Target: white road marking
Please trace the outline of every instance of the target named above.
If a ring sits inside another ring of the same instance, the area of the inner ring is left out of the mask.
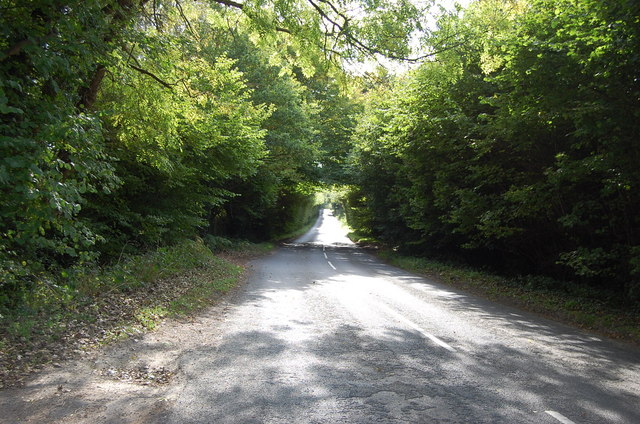
[[[414,329],[433,342],[438,345],[452,352],[455,352],[455,349],[446,343],[435,336],[427,332],[423,329],[417,324],[390,308],[377,302],[377,306],[385,310],[388,314],[392,315],[397,319],[403,322],[410,327]]]
[[[325,259],[328,259],[328,257],[325,251],[324,255]]]
[[[332,270],[336,270],[336,268],[329,260],[328,262],[329,266],[332,268],[334,269]]]
[[[555,411],[546,411],[544,412],[548,414],[556,419],[560,422],[564,424],[575,424],[575,423],[561,414]]]
[[[323,253],[326,249],[326,246],[323,246]]]

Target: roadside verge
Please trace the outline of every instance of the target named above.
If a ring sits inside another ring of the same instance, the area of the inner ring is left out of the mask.
[[[387,249],[372,249],[376,255],[390,264],[417,274],[423,275],[447,285],[452,286],[490,300],[513,306],[614,339],[640,346],[640,311],[637,306],[627,306],[620,304],[619,300],[608,299],[601,293],[593,293],[586,290],[579,291],[569,284],[543,277],[530,275],[510,278],[496,275],[474,269],[423,258],[404,256]]]
[[[0,316],[0,388],[20,386],[28,375],[49,365],[60,366],[60,361],[84,356],[98,347],[152,330],[165,319],[189,315],[215,303],[243,281],[244,264],[250,259],[269,250],[271,246],[246,243],[231,244],[215,255],[202,240],[196,239],[130,258],[107,268],[88,267],[65,271],[66,285],[54,284],[44,280],[31,297],[21,307]]]

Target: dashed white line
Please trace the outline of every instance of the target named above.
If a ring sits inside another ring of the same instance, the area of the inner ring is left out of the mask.
[[[325,259],[328,259],[328,257],[325,251],[324,255]]]
[[[577,424],[575,423],[558,412],[549,410],[544,412],[553,417],[563,424]]]
[[[332,261],[328,261],[329,266],[332,268],[334,269],[332,270],[336,270],[336,267],[330,262]]]
[[[420,333],[425,337],[429,339],[436,344],[452,352],[455,352],[455,349],[446,343],[435,336],[427,332],[418,325],[412,321],[404,317],[404,316],[390,308],[377,302],[377,306],[385,310],[388,314],[392,315],[397,319],[403,322],[410,327],[414,329]]]

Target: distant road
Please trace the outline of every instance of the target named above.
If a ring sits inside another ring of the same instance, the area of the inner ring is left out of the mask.
[[[325,210],[312,230],[300,239],[253,263],[249,282],[233,302],[217,331],[216,348],[197,349],[183,356],[179,365],[187,380],[165,420],[172,423],[574,423],[640,423],[640,351],[504,306],[492,303],[384,264],[349,241],[338,220]]]

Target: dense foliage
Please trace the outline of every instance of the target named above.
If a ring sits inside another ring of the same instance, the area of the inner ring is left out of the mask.
[[[640,144],[640,5],[637,1],[553,0],[509,1],[484,0],[473,4],[463,15],[441,18],[434,38],[453,46],[402,79],[373,93],[354,138],[358,148],[354,160],[356,184],[348,196],[350,221],[361,230],[409,251],[462,257],[477,264],[489,264],[508,272],[546,274],[624,294],[629,301],[640,300]]]
[[[319,71],[339,101],[350,102],[337,88],[336,67],[321,65],[324,54],[317,40],[330,38],[318,26],[318,19],[328,6],[315,7],[306,3],[304,16],[277,22],[284,3],[260,4],[227,2],[119,0],[1,0],[0,5],[0,261],[0,308],[16,306],[39,286],[63,286],[70,267],[89,262],[119,260],[125,255],[207,234],[263,238],[275,237],[303,225],[316,213],[314,196],[325,132],[332,131],[321,122],[329,104],[307,85]],[[365,44],[352,50],[354,39],[351,29],[336,37],[331,57],[361,55]]]
[[[236,2],[231,0],[0,0],[0,307],[14,307],[37,287],[64,285],[69,269],[84,263],[117,261],[126,255],[200,236],[215,241],[220,236],[265,239],[285,235],[315,217],[314,194],[320,187],[348,183],[347,212],[352,226],[413,254],[451,255],[508,272],[546,274],[621,293],[631,300],[640,299],[640,149],[637,144],[640,134],[640,6],[636,0],[478,0],[465,10],[441,14],[435,25],[426,18],[435,9],[406,0],[280,0]],[[422,64],[398,79],[382,72],[375,78],[350,78],[340,71],[339,66],[382,55]],[[410,52],[419,43],[423,53]]]

